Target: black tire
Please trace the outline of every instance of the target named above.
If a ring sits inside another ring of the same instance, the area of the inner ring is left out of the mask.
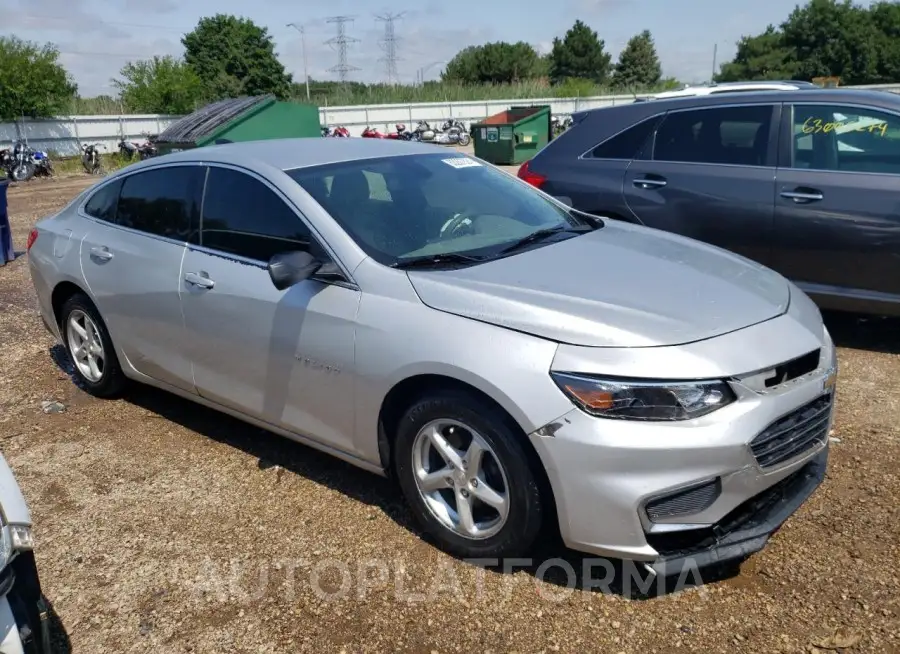
[[[544,499],[523,442],[524,436],[504,412],[474,395],[459,391],[448,390],[435,393],[418,400],[408,409],[400,422],[396,436],[393,462],[398,481],[409,505],[418,522],[443,550],[462,558],[498,559],[518,556],[529,552],[543,525],[545,515]],[[480,540],[471,539],[457,534],[440,522],[432,513],[419,493],[413,470],[413,447],[416,436],[422,428],[430,422],[439,419],[450,419],[467,425],[479,433],[493,450],[506,475],[509,510],[506,522],[500,531],[491,537]]]
[[[64,303],[60,312],[60,329],[66,351],[73,362],[73,371],[81,387],[93,396],[103,398],[111,398],[119,396],[125,389],[128,381],[124,374],[118,361],[114,347],[106,325],[95,306],[88,297],[78,292]],[[92,320],[98,331],[104,352],[104,363],[100,380],[95,382],[86,378],[75,364],[68,333],[69,316],[76,310],[84,313]]]

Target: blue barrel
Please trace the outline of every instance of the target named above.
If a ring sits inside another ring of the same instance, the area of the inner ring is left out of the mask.
[[[0,266],[14,259],[14,252],[12,243],[11,228],[8,213],[7,191],[8,185],[8,181],[0,180]]]

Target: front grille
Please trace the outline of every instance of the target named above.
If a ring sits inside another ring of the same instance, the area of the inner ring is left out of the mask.
[[[751,449],[757,461],[762,468],[768,468],[788,460],[802,453],[817,444],[824,442],[827,437],[828,425],[833,403],[833,394],[829,393],[809,403],[776,421],[755,437],[751,443]]]
[[[655,520],[696,514],[710,507],[721,494],[721,481],[717,478],[716,480],[684,490],[653,500],[646,505],[646,513],[651,520]]]

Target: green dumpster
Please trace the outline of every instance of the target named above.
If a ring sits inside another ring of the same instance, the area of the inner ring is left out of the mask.
[[[551,111],[549,104],[540,106],[515,106],[506,111],[494,115],[474,125],[474,152],[476,156],[496,165],[519,165],[530,159],[552,139],[550,119]]]

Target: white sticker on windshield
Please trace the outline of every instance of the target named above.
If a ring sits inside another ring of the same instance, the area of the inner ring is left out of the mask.
[[[470,167],[480,167],[482,164],[475,160],[467,157],[457,157],[441,160],[446,164],[458,169]]]

